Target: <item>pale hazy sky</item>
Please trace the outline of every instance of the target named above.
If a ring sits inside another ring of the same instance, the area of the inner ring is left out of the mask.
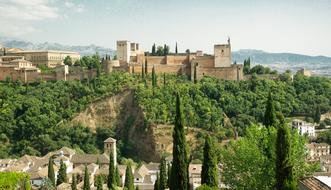
[[[170,45],[172,51],[177,40],[180,52],[188,48],[194,51],[198,49],[211,53],[214,43],[226,43],[227,36],[231,36],[232,49],[258,49],[273,52],[288,52],[312,55],[322,55],[331,56],[331,0],[279,0],[275,1],[261,0],[161,0],[32,0],[0,0],[0,36],[14,37],[35,42],[56,42],[69,45],[85,45],[94,44],[114,48],[116,40],[123,39],[139,42],[145,50],[149,50],[154,42],[161,45],[165,43]]]

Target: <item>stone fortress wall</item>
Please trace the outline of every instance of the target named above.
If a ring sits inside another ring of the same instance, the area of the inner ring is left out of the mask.
[[[135,43],[131,43],[129,41],[121,41],[116,44],[128,44],[123,46],[118,46],[120,54],[118,57],[122,70],[126,70],[132,73],[141,73],[142,67],[146,67],[145,66],[146,61],[148,66],[148,71],[150,74],[154,65],[155,73],[163,73],[184,74],[189,76],[193,81],[194,77],[194,73],[195,71],[198,80],[204,76],[210,76],[215,77],[220,79],[231,80],[244,80],[243,65],[232,64],[231,59],[231,48],[230,39],[228,39],[228,44],[218,44],[214,45],[214,55],[203,55],[201,51],[194,53],[176,54],[172,54],[164,56],[152,56],[147,53],[144,53],[139,49],[134,48],[140,46]],[[133,44],[134,47],[130,47],[130,44]],[[129,61],[126,59],[130,57]],[[123,49],[125,46],[126,50]]]

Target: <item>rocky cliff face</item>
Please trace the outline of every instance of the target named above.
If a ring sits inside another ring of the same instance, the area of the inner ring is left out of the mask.
[[[129,150],[135,150],[128,152],[129,156],[134,156],[146,161],[155,161],[159,159],[159,157],[155,147],[155,140],[153,134],[152,126],[147,126],[144,122],[144,116],[142,111],[135,101],[134,96],[134,90],[124,90],[124,91],[114,96],[106,97],[97,100],[89,105],[85,110],[78,114],[72,119],[72,123],[80,123],[95,130],[97,126],[108,127],[114,129],[118,143],[123,143],[130,146]]]
[[[156,162],[160,160],[160,156],[163,153],[172,153],[172,133],[173,125],[164,125],[146,124],[144,117],[144,113],[137,103],[134,98],[134,90],[125,90],[117,95],[101,98],[92,103],[83,111],[79,113],[72,119],[71,123],[80,123],[94,130],[100,126],[114,129],[118,143],[124,143],[126,147],[125,155],[131,157],[136,157],[147,162]],[[197,142],[196,135],[201,130],[191,128],[188,133],[187,140],[191,149],[195,149],[201,142]]]

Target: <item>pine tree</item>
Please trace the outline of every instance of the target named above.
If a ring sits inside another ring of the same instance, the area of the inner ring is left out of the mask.
[[[72,175],[72,180],[71,189],[73,190],[77,190],[77,178],[75,174]]]
[[[284,124],[279,127],[277,131],[276,148],[276,189],[279,190],[292,190],[297,189],[297,185],[293,175],[293,166],[291,162],[291,150],[290,133],[288,127]]]
[[[121,180],[119,172],[118,167],[116,167],[115,172],[115,177],[116,185],[119,186],[121,185]]]
[[[276,114],[275,111],[273,101],[271,94],[271,92],[269,92],[269,94],[268,98],[265,112],[264,117],[264,123],[263,121],[264,126],[268,127],[272,126],[276,126],[277,124]]]
[[[166,165],[166,161],[164,156],[162,156],[159,170],[160,170],[159,181],[159,190],[165,190],[167,187],[167,174]]]
[[[61,158],[60,163],[60,167],[57,178],[57,185],[60,185],[62,183],[67,182],[67,174],[66,172],[67,168],[65,164],[63,162]]]
[[[87,167],[88,166],[85,166],[84,179],[83,190],[90,190],[90,187],[89,174]]]
[[[157,173],[157,177],[155,182],[154,185],[154,190],[160,190],[160,177],[159,173]]]
[[[48,177],[54,187],[56,185],[55,180],[55,176],[53,164],[53,161],[52,156],[49,160],[48,167]]]
[[[116,183],[115,178],[115,166],[113,153],[114,152],[110,151],[109,160],[109,171],[107,185],[110,190],[114,185]]]
[[[204,156],[202,168],[201,177],[201,184],[205,184],[211,187],[218,187],[218,172],[217,161],[217,157],[215,149],[215,146],[212,140],[209,135],[206,137],[205,144],[203,150],[203,156]]]
[[[320,106],[316,106],[315,109],[314,117],[312,118],[314,118],[314,122],[317,123],[319,123],[321,118]]]
[[[98,175],[96,179],[96,184],[97,190],[103,190],[103,180],[101,175]]]
[[[134,190],[133,174],[132,173],[131,164],[128,164],[126,170],[125,181],[125,185],[123,186],[127,188],[127,190]]]
[[[176,41],[175,54],[178,54],[177,42]]]
[[[178,93],[176,95],[176,107],[175,124],[173,134],[173,160],[171,172],[171,177],[170,190],[188,190],[188,182],[189,184],[188,177],[188,166],[189,162],[188,157],[188,153],[184,130],[183,122],[182,107],[181,109],[180,97]]]

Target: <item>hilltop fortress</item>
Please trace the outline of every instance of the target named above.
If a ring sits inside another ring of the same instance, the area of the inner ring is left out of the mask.
[[[201,79],[204,75],[226,80],[244,80],[243,65],[236,64],[232,64],[231,55],[231,44],[229,38],[227,44],[218,44],[214,45],[214,55],[205,54],[201,51],[181,53],[171,53],[157,54],[148,52],[141,50],[139,44],[128,41],[117,41],[117,59],[113,60],[108,56],[101,60],[102,67],[101,72],[110,73],[113,71],[122,71],[132,73],[141,73],[142,70],[146,70],[151,74],[153,66],[156,73],[170,73],[180,75],[187,75],[192,81]],[[64,66],[64,60],[67,55],[74,61],[80,59],[80,55],[75,52],[51,51],[26,51],[15,48],[7,49],[3,48],[0,52],[0,80],[5,80],[9,78],[14,81],[21,80],[25,82],[43,80],[47,81],[62,80],[81,80],[97,76],[97,72],[96,68],[87,70],[78,66]],[[52,68],[54,68],[52,73],[43,73],[36,67],[41,65]]]
[[[195,75],[198,80],[205,75],[227,80],[243,80],[243,65],[236,64],[232,64],[231,59],[231,48],[230,39],[228,39],[228,44],[218,44],[214,45],[214,55],[203,54],[201,50],[194,53],[169,53],[168,55],[160,56],[152,55],[148,52],[141,51],[138,43],[133,43],[129,41],[117,41],[117,60],[106,59],[103,61],[104,69],[110,72],[114,69],[118,69],[125,70],[131,73],[140,73],[147,63],[147,68],[148,72],[151,72],[152,68],[155,68],[156,73],[163,73],[184,74],[188,76],[193,80]]]

